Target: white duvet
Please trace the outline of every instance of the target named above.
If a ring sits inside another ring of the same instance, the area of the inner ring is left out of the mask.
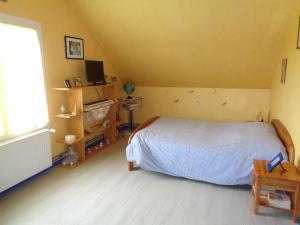
[[[287,160],[285,149],[271,124],[251,122],[247,123],[227,123],[186,120],[167,118],[161,118],[142,130],[136,133],[131,142],[126,149],[127,160],[136,163],[143,169],[196,180],[225,185],[234,185],[251,184],[252,166],[253,159],[263,159],[270,160],[281,151]]]

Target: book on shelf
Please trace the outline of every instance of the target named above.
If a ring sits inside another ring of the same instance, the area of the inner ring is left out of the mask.
[[[273,192],[277,190],[276,189],[267,187],[262,187],[260,190],[260,196],[268,198],[268,196],[269,192]]]
[[[291,201],[289,196],[285,191],[281,191],[278,190],[274,191],[270,191],[268,194],[268,199],[269,205],[274,207],[286,209],[291,209]]]

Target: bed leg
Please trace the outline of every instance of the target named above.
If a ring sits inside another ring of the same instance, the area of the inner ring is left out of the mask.
[[[128,162],[128,171],[132,171],[134,168],[133,162]]]

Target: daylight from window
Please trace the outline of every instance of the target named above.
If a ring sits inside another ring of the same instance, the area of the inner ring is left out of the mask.
[[[7,24],[0,21],[0,140],[6,139],[41,128],[47,125],[48,119],[47,106],[45,92],[42,58],[40,44],[37,31],[34,29]]]

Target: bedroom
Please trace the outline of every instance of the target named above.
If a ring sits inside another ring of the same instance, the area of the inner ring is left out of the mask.
[[[0,224],[221,224],[296,224],[300,210],[286,211],[259,206],[258,214],[254,214],[255,199],[251,194],[253,160],[270,160],[281,152],[286,161],[299,168],[299,120],[300,107],[297,103],[300,96],[299,63],[300,54],[299,27],[300,3],[296,0],[237,1],[205,0],[146,1],[130,0],[121,1],[97,0],[93,1],[75,0],[1,0],[0,5],[0,158]],[[161,117],[132,136],[131,143],[127,144],[130,132],[126,109],[117,110],[117,104],[112,104],[108,115],[112,118],[106,129],[103,152],[99,143],[97,154],[86,152],[83,139],[76,139],[75,151],[80,163],[70,169],[60,165],[68,146],[56,141],[70,134],[80,137],[86,130],[82,123],[83,103],[99,100],[99,93],[114,100],[129,95],[122,89],[126,81],[131,81],[136,85],[132,96],[142,97],[142,107],[133,112],[134,126],[156,116]],[[65,91],[56,88],[66,89],[65,80],[73,81],[73,77],[81,77],[86,85],[86,60],[102,61],[108,84],[97,87],[80,87]],[[5,74],[6,58],[10,58],[19,75],[8,84]],[[75,52],[81,52],[79,58],[67,56],[68,37],[73,37],[82,49],[75,47]],[[153,150],[148,158],[140,143],[148,144],[147,140],[154,140],[150,145],[160,150],[156,156]],[[119,116],[127,126],[117,137],[116,123]],[[24,133],[32,138],[31,149],[17,145],[19,140],[25,147]],[[223,147],[203,156],[207,145],[203,144]],[[64,111],[63,104],[71,114],[69,119],[55,116]],[[22,53],[8,57],[15,45],[23,49]],[[30,126],[37,123],[50,130],[40,132]],[[39,65],[31,67],[23,63],[31,64],[30,57],[35,57]],[[233,149],[232,144],[236,139],[245,141]],[[25,33],[21,34],[9,36],[8,29]],[[25,38],[25,34],[29,29],[34,34],[30,40]],[[224,152],[239,149],[238,156]],[[194,154],[195,146],[201,148],[201,154]],[[270,124],[273,119],[278,119],[281,123]],[[38,160],[38,156],[45,163],[44,168]],[[128,167],[141,167],[129,172]],[[14,124],[20,131],[12,132]],[[33,41],[30,45],[24,45],[24,41]],[[37,75],[35,80],[28,70]],[[296,202],[295,197],[290,195],[292,202]],[[252,151],[250,141],[257,151]],[[76,97],[76,104],[70,100]],[[48,150],[43,156],[41,150]],[[36,55],[29,54],[35,49]]]

